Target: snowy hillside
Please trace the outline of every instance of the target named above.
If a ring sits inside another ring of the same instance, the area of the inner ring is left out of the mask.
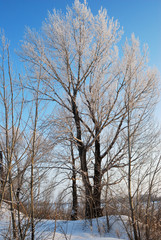
[[[106,228],[106,218],[104,217],[90,221],[88,220],[67,221],[57,220],[58,221],[52,220],[44,220],[40,222],[36,225],[36,239],[47,240],[52,240],[50,239],[59,240],[87,240],[91,239],[96,240],[113,240],[120,239],[129,240],[123,226],[122,221],[116,216],[110,216],[110,224],[111,228],[109,233],[107,233]],[[8,227],[10,226],[11,222],[10,212],[8,204],[3,204],[0,213],[0,240],[4,239],[2,235],[8,231]],[[125,224],[127,220],[126,215],[121,217]],[[25,239],[30,239],[30,234],[28,231],[28,237]]]
[[[127,240],[128,238],[126,233],[123,227],[122,222],[115,216],[110,217],[110,222],[111,228],[109,233],[106,232],[106,221],[105,217],[99,218],[100,219],[95,219],[91,222],[86,220],[68,221],[45,221],[40,225],[42,226],[37,226],[37,234],[38,236],[41,231],[47,238],[45,239],[52,239],[54,231],[54,226],[56,223],[56,227],[55,238],[56,240],[61,239],[61,240],[65,239],[78,240],[82,239],[86,240],[90,239],[97,240],[104,240],[123,239]],[[126,221],[127,217],[123,217],[124,221]]]

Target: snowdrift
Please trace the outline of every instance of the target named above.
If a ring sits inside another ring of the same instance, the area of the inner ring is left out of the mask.
[[[102,217],[97,219],[89,220],[66,221],[58,220],[42,220],[36,224],[36,239],[47,240],[52,240],[50,239],[59,240],[115,240],[120,239],[124,240],[128,240],[128,238],[124,226],[128,222],[128,218],[125,216],[110,216],[109,221],[110,219],[110,231],[107,230],[106,217]],[[0,240],[4,239],[3,237],[4,233],[8,231],[11,226],[11,216],[10,212],[9,205],[3,203],[0,212]],[[28,235],[25,239],[30,239],[30,233],[28,230]]]

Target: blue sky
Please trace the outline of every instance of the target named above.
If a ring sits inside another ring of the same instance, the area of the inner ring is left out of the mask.
[[[142,43],[146,43],[149,45],[150,61],[150,65],[154,66],[155,65],[161,73],[161,0],[87,0],[88,4],[92,11],[94,15],[97,14],[98,10],[102,7],[107,9],[109,16],[119,20],[120,24],[124,30],[124,37],[130,37],[131,33],[135,32],[135,36],[138,36],[142,45]],[[60,9],[64,12],[67,5],[71,6],[74,0],[0,0],[0,29],[4,29],[6,36],[10,41],[11,49],[18,48],[23,37],[26,25],[32,28],[40,29],[42,22],[47,16],[48,10],[52,11],[53,8]],[[157,108],[158,115],[161,119],[161,103]]]

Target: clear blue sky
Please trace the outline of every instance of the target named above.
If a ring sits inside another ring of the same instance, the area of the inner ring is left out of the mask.
[[[87,0],[89,6],[95,15],[101,7],[106,8],[108,12],[109,16],[119,20],[120,24],[124,29],[124,36],[130,37],[131,33],[135,32],[135,35],[139,37],[141,43],[148,43],[150,52],[150,65],[156,65],[161,73],[161,0]],[[40,29],[42,22],[47,16],[47,12],[52,10],[53,8],[60,9],[64,12],[67,5],[71,6],[74,0],[0,0],[0,28],[5,30],[5,33],[8,39],[10,40],[12,49],[17,48],[20,43],[19,41],[23,39],[24,32],[25,30],[25,26],[28,26],[32,28]],[[161,103],[158,108],[158,114],[161,119]]]

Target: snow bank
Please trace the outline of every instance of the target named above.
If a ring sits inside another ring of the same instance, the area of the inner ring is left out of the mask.
[[[118,240],[116,239],[128,240],[128,238],[122,222],[119,217],[115,216],[110,216],[109,221],[110,219],[110,230],[111,231],[107,232],[106,223],[106,218],[102,217],[97,219],[89,220],[66,221],[58,220],[44,220],[36,224],[36,239],[43,240],[52,240],[50,239],[59,240]],[[2,235],[6,232],[11,223],[11,216],[10,212],[9,205],[3,203],[0,212],[0,234],[1,232],[0,240],[3,239]],[[128,220],[126,216],[122,216],[122,219],[126,225]]]

